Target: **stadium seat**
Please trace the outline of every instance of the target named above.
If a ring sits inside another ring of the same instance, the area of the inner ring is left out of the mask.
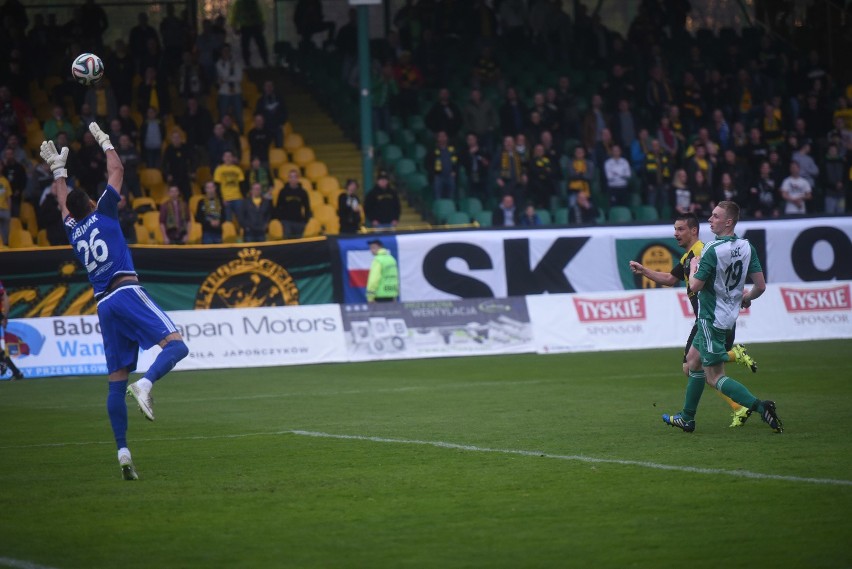
[[[316,156],[314,150],[309,147],[301,147],[294,152],[292,156],[293,161],[302,168],[306,167],[307,165],[316,160]]]
[[[461,211],[455,211],[450,213],[447,217],[446,222],[447,225],[466,225],[471,223],[471,219],[469,214],[465,212]]]
[[[627,222],[632,221],[633,217],[631,212],[629,208],[622,206],[614,206],[609,210],[608,219],[611,222]]]
[[[150,244],[150,236],[148,231],[144,225],[136,223],[134,227],[136,235],[136,240],[137,244]]]
[[[149,197],[140,197],[132,199],[132,208],[138,213],[144,213],[147,211],[154,211],[158,209],[157,205],[153,199]]]
[[[311,218],[307,223],[305,229],[303,233],[303,237],[316,237],[321,235],[322,230],[322,226],[319,220],[315,218]]]
[[[163,237],[160,225],[160,215],[158,211],[150,211],[142,214],[142,219],[144,227],[148,232],[150,237],[149,242],[156,244],[163,244]]]
[[[492,212],[487,210],[483,210],[478,213],[474,216],[475,222],[479,224],[480,227],[492,227],[493,222],[492,217]]]
[[[321,179],[327,177],[329,173],[327,165],[323,162],[318,160],[310,163],[305,167],[305,176],[315,183]]]
[[[413,160],[402,158],[397,161],[394,167],[394,171],[397,179],[404,179],[407,175],[415,172],[417,168]]]
[[[230,221],[226,221],[222,223],[222,235],[223,243],[232,243],[236,242],[238,237],[236,227],[234,223]]]
[[[277,148],[271,148],[269,151],[269,165],[270,169],[274,171],[278,169],[282,164],[288,163],[288,156],[285,150]]]
[[[329,204],[336,205],[336,202],[332,203],[331,199],[337,195],[341,190],[339,182],[337,178],[332,176],[325,176],[316,180],[316,190],[325,197]]]
[[[34,247],[34,241],[31,234],[26,230],[22,228],[19,228],[15,230],[10,230],[9,237],[9,248],[19,248]]]
[[[308,195],[312,212],[317,208],[321,206],[326,205],[324,196],[320,192],[316,191],[308,191]]]
[[[268,239],[273,241],[278,240],[284,240],[284,235],[283,226],[280,220],[276,219],[272,219],[269,223],[267,230],[267,235]]]
[[[330,205],[323,203],[312,209],[312,214],[324,225],[338,219],[337,211],[336,208]]]
[[[196,169],[196,176],[195,180],[198,184],[203,186],[206,182],[212,179],[211,170],[209,166],[198,166]]]
[[[289,172],[295,170],[301,174],[300,166],[292,162],[287,162],[278,167],[277,172],[278,178],[284,181],[288,180]]]
[[[394,144],[388,144],[383,147],[381,151],[381,160],[384,168],[392,168],[397,161],[403,157],[402,151],[400,147]]]
[[[202,239],[202,234],[203,230],[201,224],[196,222],[193,219],[190,224],[189,235],[188,240],[188,244],[200,244]]]
[[[374,148],[380,149],[390,143],[390,138],[388,134],[384,131],[379,130],[375,132],[374,139]]]
[[[560,225],[568,225],[569,221],[568,208],[559,208],[554,211],[554,220],[555,224]]]
[[[42,229],[38,231],[37,238],[36,242],[37,246],[42,247],[51,246],[47,236],[47,229]]]
[[[478,198],[473,197],[469,197],[462,200],[460,210],[465,212],[472,216],[474,216],[484,209],[481,200]]]
[[[153,186],[165,185],[161,170],[156,168],[142,168],[139,173],[140,182],[143,187],[150,190]]]
[[[303,137],[297,133],[291,133],[284,136],[284,148],[288,153],[292,154],[298,149],[304,146],[305,144]]]
[[[552,225],[552,218],[549,210],[543,209],[536,209],[536,213],[540,220],[542,225]]]
[[[660,218],[655,206],[649,205],[640,205],[634,210],[636,219],[640,221],[656,221]]]
[[[435,199],[432,205],[432,212],[437,223],[442,224],[446,223],[450,215],[456,211],[455,201],[448,199]]]
[[[32,237],[36,238],[39,232],[38,224],[35,209],[29,201],[22,200],[20,204],[20,211],[19,216],[24,228],[29,231]]]
[[[315,190],[313,182],[309,179],[305,177],[300,177],[299,180],[300,185],[307,191],[309,192]]]

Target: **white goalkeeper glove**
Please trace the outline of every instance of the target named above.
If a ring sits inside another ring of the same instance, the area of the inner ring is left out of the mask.
[[[109,135],[103,132],[100,128],[97,123],[93,121],[89,125],[89,130],[105,152],[111,149],[115,149],[109,138]]]
[[[68,147],[63,147],[59,153],[53,141],[46,141],[41,144],[40,151],[41,156],[53,172],[54,179],[67,178],[67,171],[65,167],[69,151]]]

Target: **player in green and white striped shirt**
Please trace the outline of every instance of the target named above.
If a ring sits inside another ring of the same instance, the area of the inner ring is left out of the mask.
[[[695,416],[705,382],[751,411],[757,411],[775,432],[782,433],[782,425],[776,413],[776,404],[772,401],[758,399],[743,385],[725,374],[724,363],[729,360],[725,348],[726,333],[735,325],[741,307],[747,307],[765,291],[765,279],[754,248],[747,240],[738,237],[733,231],[739,218],[739,207],[734,202],[722,201],[713,210],[708,222],[717,239],[705,245],[702,256],[693,258],[689,281],[690,290],[698,291],[698,331],[687,355],[687,363],[690,369],[683,411],[674,415],[663,414],[663,422],[689,432],[695,431]],[[751,276],[754,285],[749,291],[744,290],[746,275]]]

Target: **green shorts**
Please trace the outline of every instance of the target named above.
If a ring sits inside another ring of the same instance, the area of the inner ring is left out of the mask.
[[[724,363],[728,361],[726,345],[729,331],[714,327],[710,321],[698,319],[697,322],[697,332],[691,344],[699,351],[703,367]]]

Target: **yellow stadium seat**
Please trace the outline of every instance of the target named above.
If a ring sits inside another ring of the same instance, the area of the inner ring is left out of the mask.
[[[188,244],[200,244],[202,237],[202,228],[201,224],[194,221],[192,221],[190,225]]]
[[[50,246],[50,243],[48,239],[46,229],[42,229],[38,231],[37,240],[36,242],[39,247],[43,247]]]
[[[148,210],[157,210],[158,208],[157,204],[152,198],[148,197],[137,197],[132,200],[132,209],[137,210],[151,208]]]
[[[326,205],[324,197],[319,192],[315,191],[308,191],[308,195],[310,203],[311,209],[313,211],[318,207]]]
[[[304,177],[300,177],[299,181],[301,185],[305,190],[310,192],[314,190],[314,186],[313,182],[309,179]]]
[[[315,161],[306,165],[305,172],[306,177],[315,182],[328,176],[328,167],[323,161]]]
[[[10,234],[17,231],[25,231],[22,224],[20,218],[16,217],[11,217],[9,221],[9,232]]]
[[[136,236],[136,242],[139,244],[150,244],[150,236],[145,226],[138,223],[134,225]]]
[[[284,139],[284,149],[288,152],[292,154],[298,149],[303,147],[305,144],[303,137],[299,134],[293,132],[286,135]]]
[[[316,156],[314,150],[309,147],[302,147],[293,152],[293,161],[298,165],[303,168],[312,162],[316,161]]]
[[[321,223],[325,224],[334,220],[338,220],[338,216],[336,208],[324,203],[322,203],[316,207],[312,207],[312,213]]]
[[[272,219],[269,223],[267,231],[267,236],[269,240],[284,240],[284,235],[283,226],[280,220],[276,219]]]
[[[165,183],[163,178],[162,171],[156,168],[142,168],[139,172],[140,183],[143,187],[148,188]]]
[[[160,224],[159,215],[159,211],[152,211],[142,214],[143,225],[149,234],[149,242],[155,244],[162,244],[164,241]]]
[[[269,151],[269,163],[270,169],[274,171],[278,170],[280,166],[288,162],[288,158],[287,153],[283,149],[275,148],[271,148]]]
[[[335,196],[341,190],[339,182],[334,176],[326,176],[316,180],[316,189],[328,200],[333,196]]]
[[[226,221],[222,223],[222,235],[223,243],[233,243],[237,241],[237,237],[238,235],[235,224],[231,221]]]
[[[282,126],[282,130],[283,134],[285,137],[288,135],[293,133],[294,131],[291,123],[288,121]]]
[[[286,162],[281,165],[277,168],[278,178],[285,181],[288,179],[289,173],[290,171],[295,170],[301,174],[301,169],[297,164],[290,162]]]
[[[34,247],[34,242],[32,236],[29,232],[23,229],[19,229],[15,230],[10,230],[9,237],[9,248],[19,248]]]
[[[322,230],[322,226],[319,220],[315,218],[311,218],[307,223],[305,229],[303,233],[303,237],[315,237],[321,235]]]
[[[196,168],[196,182],[201,185],[212,179],[211,170],[209,166],[200,166]]]
[[[20,205],[20,219],[25,229],[30,232],[31,236],[35,238],[38,234],[39,230],[35,208],[30,202],[22,201]]]

